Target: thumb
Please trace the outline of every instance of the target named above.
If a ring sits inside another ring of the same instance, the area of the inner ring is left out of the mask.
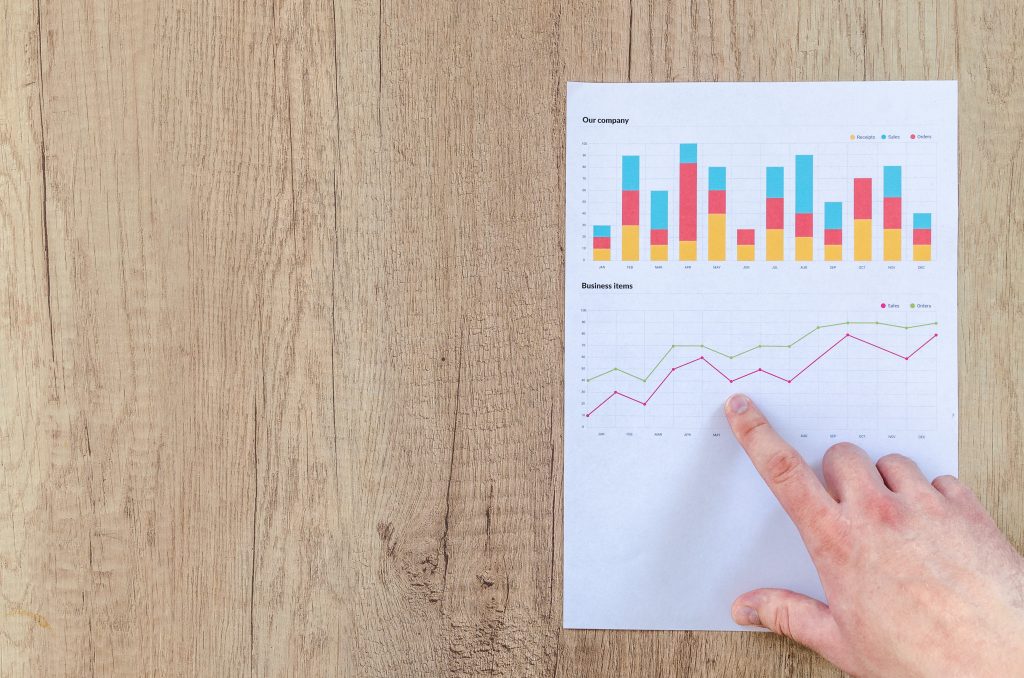
[[[737,598],[732,607],[732,615],[737,624],[748,626],[760,626],[792,639],[817,652],[844,670],[850,671],[850,654],[828,606],[817,600],[789,590],[764,588],[748,592]]]

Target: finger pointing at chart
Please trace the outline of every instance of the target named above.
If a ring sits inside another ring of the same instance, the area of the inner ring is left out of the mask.
[[[755,467],[798,528],[817,571],[824,597],[819,601],[797,590],[774,588],[770,576],[765,587],[738,593],[729,610],[737,625],[763,627],[810,647],[845,671],[858,676],[951,675],[978,676],[1020,675],[1024,660],[1024,561],[970,491],[952,476],[941,476],[932,482],[912,459],[891,453],[873,463],[870,453],[851,443],[834,444],[823,456],[824,485],[801,457],[773,428],[748,396],[734,394],[724,405],[729,424]]]
[[[836,516],[837,504],[799,453],[776,432],[750,398],[741,394],[730,396],[725,407],[726,415],[733,432],[759,473],[797,527],[806,542],[815,542],[814,538],[828,528],[830,520]]]

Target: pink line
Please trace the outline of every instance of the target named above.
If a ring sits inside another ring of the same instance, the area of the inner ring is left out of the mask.
[[[665,376],[658,384],[643,403],[645,406],[649,402],[654,395],[671,375],[674,370],[670,370]]]
[[[934,335],[927,340],[905,358],[908,360],[925,346],[939,336],[936,332]]]
[[[789,383],[791,383],[804,372],[824,356],[835,348],[846,339],[853,336],[847,333],[802,369],[799,372],[789,379]]]
[[[702,360],[720,375],[724,378],[731,383],[733,380],[730,378],[704,357],[702,355],[701,360]]]
[[[689,365],[696,362],[703,360],[703,356],[702,356],[671,368],[673,371]]]
[[[612,393],[594,408],[584,416],[590,417],[594,412],[616,395],[619,392],[615,391]]]
[[[589,417],[615,396],[622,397],[644,406],[649,402],[654,395],[675,371],[681,368],[694,363],[703,361],[722,377],[731,383],[760,372],[774,378],[791,383],[813,365],[848,338],[853,339],[877,349],[903,359],[908,360],[927,345],[938,337],[937,333],[930,337],[907,356],[902,355],[868,341],[847,333],[815,358],[792,377],[788,379],[779,375],[760,368],[734,378],[729,377],[703,356],[696,358],[672,368],[647,397],[647,399],[642,401],[619,391],[614,391],[584,416]]]
[[[885,348],[873,343],[857,337],[850,335],[846,335],[851,338],[897,357],[908,359],[909,356],[905,356]]]

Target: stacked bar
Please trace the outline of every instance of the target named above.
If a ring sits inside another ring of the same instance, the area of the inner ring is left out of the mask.
[[[651,201],[650,260],[655,261],[666,261],[668,257],[668,191],[651,191]]]
[[[809,261],[813,259],[813,155],[796,155],[795,161],[795,258],[799,261]]]
[[[639,261],[639,210],[640,160],[639,156],[622,156],[622,261]]]
[[[913,213],[913,257],[915,261],[931,261],[931,235],[932,217],[931,213]]]
[[[780,261],[784,259],[784,167],[766,167],[766,260],[771,261]]]
[[[901,214],[902,210],[901,197],[902,172],[900,166],[883,166],[883,259],[887,261],[899,261],[901,257],[902,245]]]
[[[697,257],[697,144],[680,144],[679,149],[679,259],[685,261],[694,261]]]
[[[713,261],[724,261],[726,256],[726,167],[708,167],[708,260]]]
[[[842,261],[842,202],[824,202],[824,260],[829,261]]]
[[[742,261],[754,261],[755,255],[755,229],[737,229],[737,260]]]
[[[872,257],[872,178],[854,178],[854,260],[859,261],[870,261]]]
[[[593,257],[595,261],[610,261],[611,243],[611,225],[593,225]]]

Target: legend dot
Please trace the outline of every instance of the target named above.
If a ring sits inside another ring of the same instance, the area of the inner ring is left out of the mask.
[[[886,308],[886,304],[885,303],[881,303],[881,308],[884,309]]]

